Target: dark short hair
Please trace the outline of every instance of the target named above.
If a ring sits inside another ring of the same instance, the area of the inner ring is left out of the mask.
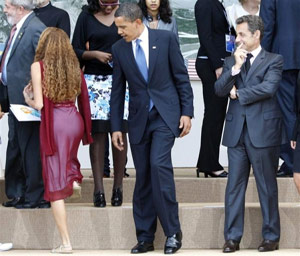
[[[143,20],[143,14],[141,8],[135,3],[126,2],[126,3],[121,4],[120,6],[115,13],[114,17],[123,17],[131,22],[133,22],[138,19]]]
[[[169,0],[160,0],[159,13],[160,18],[163,22],[167,23],[171,23],[173,21],[171,20],[172,14],[172,9],[171,11]],[[146,17],[148,16],[148,12],[146,2],[146,0],[139,0],[138,4],[141,8],[144,16]]]
[[[246,15],[241,17],[240,17],[236,20],[236,24],[238,25],[243,23],[247,23],[248,24],[248,28],[251,33],[254,34],[255,31],[259,30],[260,32],[260,40],[262,40],[264,32],[264,27],[262,19],[258,16],[254,15]]]

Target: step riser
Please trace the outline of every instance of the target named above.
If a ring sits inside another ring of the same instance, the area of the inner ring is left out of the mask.
[[[192,203],[215,202],[224,202],[225,189],[227,181],[227,179],[216,179],[208,178],[210,179],[182,178],[175,178],[176,183],[177,199],[179,203]],[[279,197],[279,202],[299,202],[300,198],[297,191],[292,178],[282,178],[278,179]],[[82,196],[81,200],[73,201],[68,200],[67,202],[86,203],[93,203],[93,192],[94,186],[93,179],[84,179],[82,186]],[[123,185],[124,197],[124,203],[131,203],[135,182],[135,178],[126,178]],[[258,202],[256,186],[254,178],[250,177],[246,197],[246,202]],[[113,179],[109,178],[110,179],[104,179],[106,201],[110,202],[113,183]],[[0,201],[1,203],[7,200],[4,188],[4,180],[0,180]]]
[[[135,231],[132,213],[132,208],[130,205],[121,207],[107,207],[103,209],[97,209],[89,205],[80,206],[68,205],[67,207],[69,228],[72,244],[74,249],[92,250],[121,249],[129,250],[136,242]],[[59,235],[54,222],[51,210],[43,210],[39,209],[33,210],[23,210],[9,209],[1,207],[0,210],[0,241],[13,241],[15,249],[49,249],[56,245],[60,244]],[[179,213],[183,234],[183,248],[188,249],[203,249],[222,248],[224,241],[223,237],[224,217],[224,208],[217,205],[215,207],[207,206],[180,205]],[[300,206],[280,206],[281,224],[281,235],[280,248],[300,248]],[[247,206],[245,213],[245,223],[244,236],[241,243],[241,248],[257,248],[262,239],[261,234],[261,224],[262,222],[260,208],[257,206]],[[155,248],[163,248],[165,237],[159,224],[156,235]]]

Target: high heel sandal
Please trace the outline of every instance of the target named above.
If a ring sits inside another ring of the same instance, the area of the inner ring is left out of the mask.
[[[105,194],[100,192],[98,192],[94,194],[94,206],[97,207],[105,207],[106,205]]]
[[[123,197],[122,190],[119,188],[115,189],[113,189],[112,192],[111,205],[114,206],[120,206],[122,205]]]
[[[51,253],[64,254],[72,254],[73,252],[72,250],[72,246],[70,245],[62,245],[58,246],[58,247],[51,250]]]
[[[224,171],[222,173],[218,174],[214,174],[214,172],[205,172],[204,174],[206,179],[207,177],[208,179],[208,176],[215,178],[226,178],[228,175],[228,173]]]

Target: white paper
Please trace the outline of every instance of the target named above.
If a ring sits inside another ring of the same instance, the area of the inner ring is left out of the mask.
[[[25,121],[40,121],[41,119],[41,115],[39,111],[35,109],[25,105],[17,104],[10,104],[10,109],[17,119],[17,120],[22,122]]]

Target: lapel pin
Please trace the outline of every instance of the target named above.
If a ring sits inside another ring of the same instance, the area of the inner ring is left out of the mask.
[[[156,49],[156,46],[153,46],[152,49]]]

